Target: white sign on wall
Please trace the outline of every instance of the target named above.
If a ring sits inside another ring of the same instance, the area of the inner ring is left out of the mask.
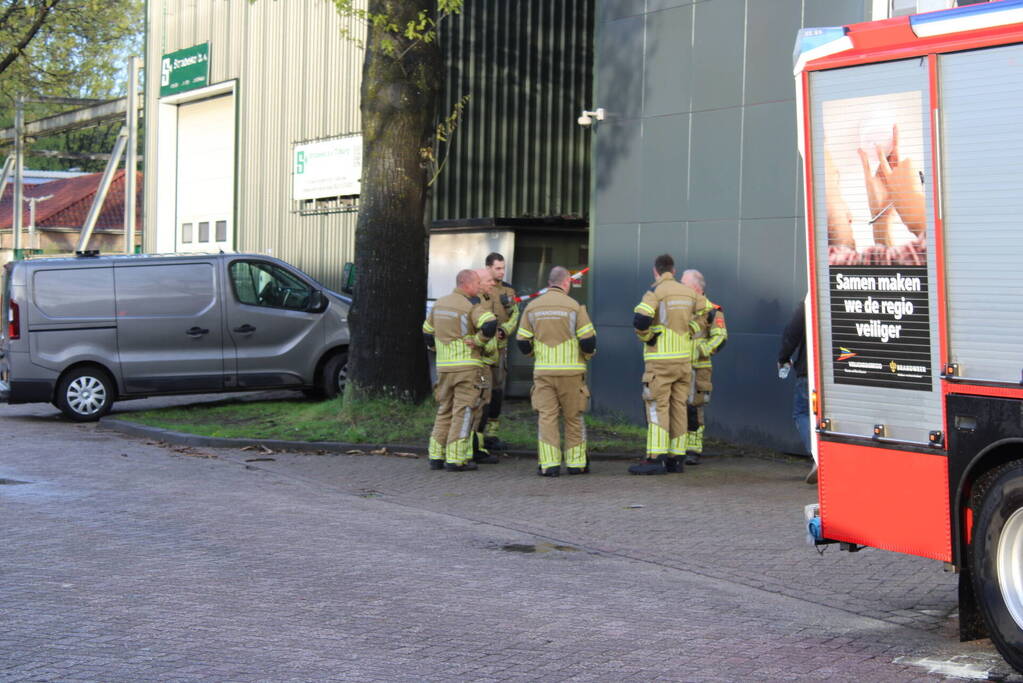
[[[362,168],[362,135],[352,135],[345,137],[313,142],[295,144],[293,159],[293,200],[307,200],[361,194],[360,183]]]

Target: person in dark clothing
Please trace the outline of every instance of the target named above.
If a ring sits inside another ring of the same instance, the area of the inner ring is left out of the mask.
[[[817,480],[817,467],[816,456],[812,451],[809,428],[810,424],[806,348],[805,304],[801,303],[794,311],[782,334],[782,341],[778,356],[777,364],[780,376],[784,377],[794,365],[796,372],[794,391],[792,417],[802,442],[804,449],[814,457],[814,464],[806,479],[807,483],[814,484]]]

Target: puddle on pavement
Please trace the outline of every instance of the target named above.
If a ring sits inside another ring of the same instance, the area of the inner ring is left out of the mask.
[[[0,479],[0,485],[18,485],[31,484],[32,482],[1,478]]]
[[[572,546],[553,544],[544,542],[536,544],[505,544],[499,548],[504,551],[529,554],[534,553],[544,553],[552,551],[572,552],[576,552],[581,549]]]

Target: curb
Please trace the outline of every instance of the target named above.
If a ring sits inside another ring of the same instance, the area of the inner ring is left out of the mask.
[[[98,427],[131,436],[151,439],[182,446],[216,448],[224,448],[265,447],[275,451],[298,452],[366,450],[383,448],[392,452],[396,451],[426,454],[428,449],[423,446],[414,446],[398,444],[373,444],[326,441],[296,441],[265,439],[252,439],[203,436],[144,425],[116,418],[104,417],[99,420]],[[589,460],[636,460],[643,456],[637,452],[632,454],[622,453],[589,453]],[[528,450],[502,450],[503,455],[516,458],[537,458],[537,452]]]

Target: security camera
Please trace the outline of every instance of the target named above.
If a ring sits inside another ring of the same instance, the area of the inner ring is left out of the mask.
[[[598,121],[604,120],[605,116],[605,110],[602,108],[598,108],[593,111],[583,110],[577,120],[577,124],[584,127],[592,126],[594,118]]]

